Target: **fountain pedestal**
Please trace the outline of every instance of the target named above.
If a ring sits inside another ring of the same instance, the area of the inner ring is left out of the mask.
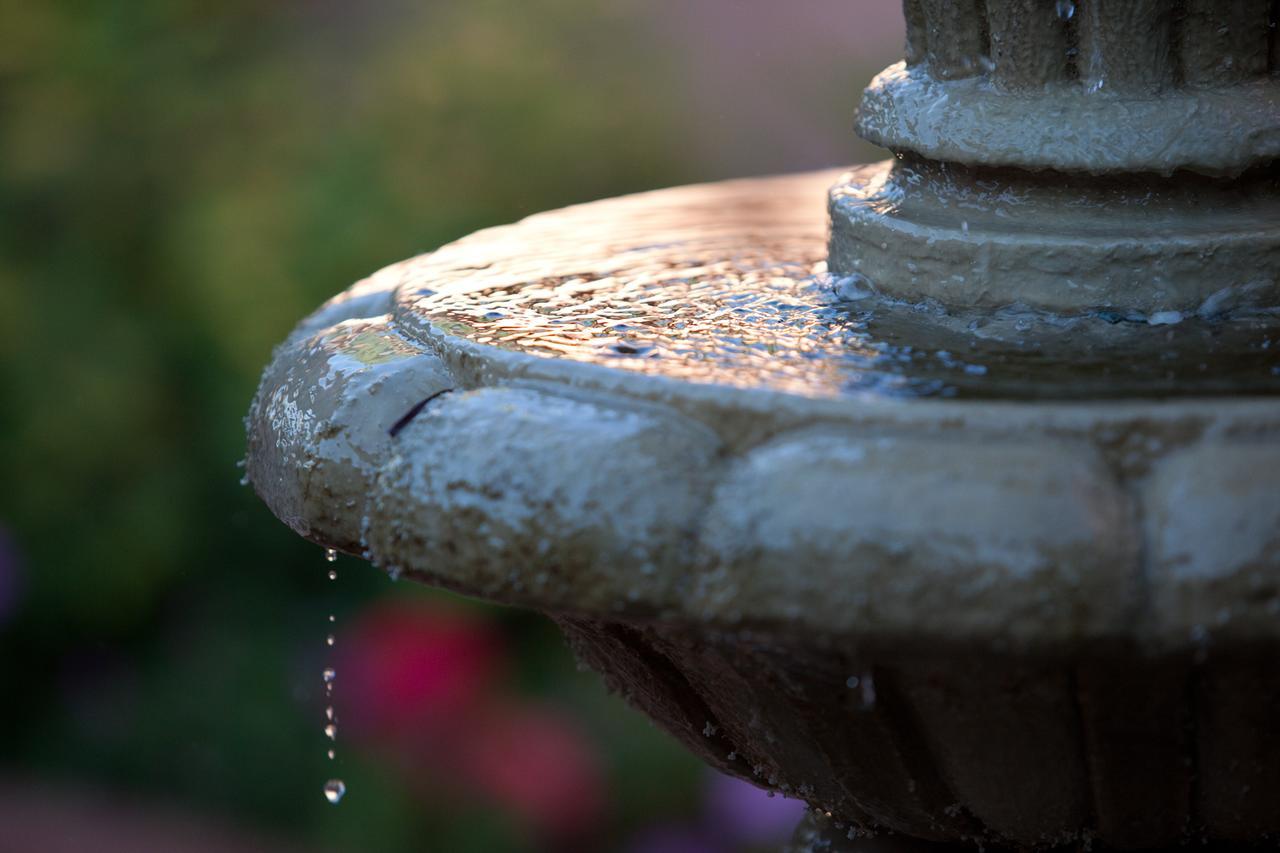
[[[1280,155],[1280,100],[1274,6],[1267,0],[1172,2],[1001,0],[945,2],[908,1],[908,59],[878,75],[865,95],[857,126],[861,135],[898,153],[901,161],[875,179],[838,186],[832,191],[832,270],[865,276],[885,297],[911,302],[931,301],[953,311],[1017,309],[1069,316],[1106,312],[1137,320],[1280,307],[1280,187],[1273,164]]]
[[[838,831],[968,845],[1156,849],[1193,841],[1261,843],[1280,834],[1280,440],[1279,329],[1264,306],[1275,280],[1244,290],[1252,301],[1163,324],[1149,282],[1116,287],[1126,306],[1088,304],[1052,317],[1053,273],[1033,265],[1025,305],[982,300],[894,297],[915,273],[882,248],[883,275],[853,274],[873,228],[899,229],[905,255],[929,244],[922,210],[955,210],[969,192],[932,150],[915,149],[901,161],[856,170],[680,188],[566,209],[488,231],[382,271],[320,308],[275,354],[249,415],[248,475],[265,502],[300,534],[415,579],[547,613],[609,684],[715,767],[808,802],[818,812],[795,842],[819,850]],[[1275,198],[1261,166],[1240,178],[1097,178],[1094,203],[1071,221],[1110,229],[1140,182],[1160,189],[1135,217],[1143,229],[1202,195],[1223,208],[1268,211]],[[999,55],[947,47],[938,33],[1032,57],[990,23],[986,43],[946,17],[963,3],[908,3],[913,56],[926,56],[940,88],[987,75],[983,90],[1014,86]],[[1054,177],[1003,164],[997,178],[1041,187],[1037,209],[1049,216]],[[997,266],[960,263],[984,235],[949,250],[954,272],[980,284]],[[1245,263],[1244,214],[1225,223],[1221,257]],[[850,194],[872,195],[894,187],[895,210],[859,209]],[[824,190],[834,184],[835,237],[828,271]],[[1102,2],[1073,12],[1096,23],[1128,6]],[[1170,293],[1210,292],[1190,271]],[[988,16],[1028,5],[987,0]],[[1263,240],[1259,263],[1276,261]]]

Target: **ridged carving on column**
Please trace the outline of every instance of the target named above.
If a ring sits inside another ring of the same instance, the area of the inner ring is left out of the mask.
[[[1270,51],[1269,66],[1272,76],[1280,76],[1280,0],[1272,0],[1271,6],[1269,28]]]
[[[1180,170],[1232,178],[1280,158],[1280,0],[903,0],[907,31],[906,62],[891,66],[874,79],[862,102],[856,129],[863,138],[901,154],[910,152],[929,159],[972,165],[1088,172],[1094,174],[1171,174]]]
[[[924,64],[936,80],[952,80],[988,74],[1000,87],[1016,91],[1075,80],[1087,91],[1136,95],[1157,93],[1172,87],[1221,87],[1276,74],[1280,65],[1277,29],[1280,7],[1278,0],[905,0],[908,66]]]
[[[922,0],[904,0],[904,15],[906,23],[906,34],[905,61],[911,67],[919,64],[927,59],[927,51],[925,30],[926,26]]]
[[[1270,69],[1269,53],[1275,4],[1270,0],[1188,0],[1184,16],[1180,22],[1179,54],[1183,81],[1189,86],[1219,86],[1235,84],[1266,75]]]
[[[1013,0],[1013,2],[994,3],[989,6],[988,21],[993,79],[1001,87],[1012,90],[1032,89],[1051,83],[1064,81],[1073,76],[1072,19],[1075,13],[1067,14],[1074,7],[1063,5],[1061,13],[1047,7],[1045,0]]]
[[[931,73],[940,79],[956,79],[978,75],[991,69],[985,0],[921,0],[924,17],[928,60]]]
[[[1176,6],[1171,0],[1088,0],[1079,4],[1079,63],[1081,84],[1091,93],[1106,89],[1127,93],[1156,93],[1176,83],[1177,58],[1174,47]]]

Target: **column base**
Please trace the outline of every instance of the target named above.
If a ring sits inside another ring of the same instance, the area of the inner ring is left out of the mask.
[[[1229,182],[1187,174],[1170,180],[1147,175],[1105,178],[1005,169],[980,169],[910,157],[857,169],[830,192],[831,233],[829,265],[834,275],[855,276],[883,298],[908,303],[928,303],[952,313],[1022,308],[1063,316],[1099,314],[1137,321],[1195,316],[1210,317],[1280,310],[1280,172],[1273,168]]]

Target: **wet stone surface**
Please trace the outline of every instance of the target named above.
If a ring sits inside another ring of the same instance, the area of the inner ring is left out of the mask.
[[[559,211],[479,234],[379,273],[322,307],[277,353],[250,412],[247,477],[277,516],[320,545],[367,556],[393,574],[555,616],[583,660],[696,753],[720,769],[801,797],[844,827],[809,824],[812,849],[841,840],[849,825],[1006,849],[1060,849],[1063,843],[1158,850],[1180,841],[1276,838],[1277,719],[1276,517],[1280,399],[1164,400],[1160,396],[1276,390],[1276,352],[1264,317],[1239,318],[1224,283],[1185,316],[1096,312],[1068,322],[1011,308],[968,318],[884,301],[872,281],[824,276],[824,192],[840,175],[829,173],[671,190]],[[1147,397],[1144,401],[1039,405],[1039,398]],[[898,396],[1004,399],[899,400]]]
[[[763,388],[818,397],[863,395],[1035,399],[1074,399],[1280,392],[1280,333],[1273,317],[1132,316],[1103,310],[1075,319],[1052,318],[1016,308],[972,318],[944,314],[938,306],[893,304],[879,297],[869,279],[827,274],[825,188],[840,176],[835,172],[773,179],[773,193],[739,197],[737,184],[684,188],[570,208],[478,234],[389,271],[399,276],[399,318],[477,343],[549,358],[568,359],[690,381]]]

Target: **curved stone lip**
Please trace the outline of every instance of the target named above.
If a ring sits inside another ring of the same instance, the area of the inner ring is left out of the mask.
[[[1280,638],[1280,486],[1268,471],[1280,470],[1280,403],[1273,398],[1050,402],[807,397],[782,391],[697,383],[496,348],[451,335],[396,305],[401,276],[395,265],[356,285],[310,316],[273,356],[248,418],[248,477],[274,512],[307,538],[463,593],[552,612],[689,623],[715,630],[833,638],[853,642],[986,643],[1071,652],[1087,644],[1119,642],[1160,649]],[[768,194],[772,185],[764,179],[743,188]]]
[[[1054,84],[1054,95],[1002,91],[980,76],[938,81],[922,66],[909,66],[904,62],[889,67],[875,78],[864,94],[856,129],[866,140],[895,151],[912,151],[931,159],[977,165],[1086,172],[1095,174],[1149,172],[1167,174],[1183,169],[1213,176],[1233,176],[1280,157],[1280,80],[1265,78],[1220,89],[1184,89],[1146,97],[1086,91],[1078,85]]]

